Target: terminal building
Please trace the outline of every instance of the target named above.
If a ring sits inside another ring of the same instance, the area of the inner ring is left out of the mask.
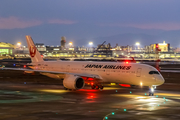
[[[132,57],[142,59],[156,59],[157,55],[160,59],[180,59],[180,49],[176,48],[177,49],[173,49],[169,46],[171,45],[165,42],[161,43],[152,44],[143,48],[139,48],[132,46],[118,46],[118,44],[117,43],[115,47],[112,47],[110,43],[98,45],[97,47],[83,47],[85,46],[79,47],[74,47],[72,43],[70,41],[68,46],[67,44],[66,46],[66,38],[63,36],[60,41],[60,45],[54,46],[45,46],[44,43],[37,43],[35,44],[37,48],[41,55],[45,58],[53,58],[57,59],[62,58],[88,58],[92,57],[99,58],[105,58],[109,57],[116,58],[125,58]],[[0,59],[7,58],[15,57],[16,58],[29,58],[29,49],[25,46],[19,45],[15,45],[8,43],[0,42],[0,54],[1,58]],[[157,54],[157,48],[159,49],[159,50]]]
[[[1,57],[3,55],[13,55],[14,50],[15,46],[12,44],[8,43],[0,42],[0,53]]]
[[[152,44],[150,45],[145,47],[145,52],[151,53],[155,53],[157,48],[161,51],[159,52],[170,52],[170,44],[169,44],[164,41],[162,42],[164,43],[160,43]]]
[[[15,45],[8,43],[0,42],[0,59],[12,58],[14,55],[14,53]]]

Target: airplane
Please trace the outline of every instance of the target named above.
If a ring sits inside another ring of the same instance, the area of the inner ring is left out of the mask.
[[[63,85],[65,89],[69,89],[76,90],[81,89],[84,87],[85,83],[90,83],[92,89],[104,89],[103,84],[108,83],[112,83],[127,84],[136,86],[148,86],[152,90],[149,92],[149,96],[154,95],[154,88],[157,88],[155,87],[161,85],[164,83],[164,79],[157,69],[149,65],[136,63],[124,62],[101,62],[79,61],[63,61],[59,60],[55,61],[44,61],[36,47],[31,37],[27,35],[26,38],[27,44],[28,46],[31,59],[32,62],[30,64],[32,69],[23,69],[11,68],[7,68],[5,69],[17,70],[32,71],[39,72],[44,75],[48,76],[52,78],[63,80]]]

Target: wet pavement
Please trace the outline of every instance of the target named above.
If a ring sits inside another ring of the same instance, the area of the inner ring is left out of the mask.
[[[61,85],[43,85],[21,84],[12,84],[9,83],[5,84],[0,84],[0,119],[5,120],[104,120],[117,120],[121,119],[134,120],[172,120],[180,118],[180,92],[173,91],[157,90],[154,96],[148,96],[148,89],[135,89],[129,88],[111,87],[107,87],[103,90],[91,90],[88,86],[81,90],[75,91],[70,91],[64,90]]]

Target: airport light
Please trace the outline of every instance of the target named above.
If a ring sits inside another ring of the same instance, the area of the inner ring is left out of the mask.
[[[92,46],[93,44],[93,42],[89,42],[89,45]]]
[[[17,45],[19,48],[21,46],[21,42],[18,42]]]
[[[141,44],[138,42],[137,41],[135,45],[138,46]]]
[[[74,44],[71,42],[69,42],[69,45],[72,46]]]
[[[137,42],[135,44],[137,47],[137,49],[140,49],[140,44],[141,43]]]

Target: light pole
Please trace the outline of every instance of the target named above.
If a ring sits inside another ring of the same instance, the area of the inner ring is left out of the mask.
[[[137,49],[141,49],[139,48],[140,44],[141,43],[137,42],[135,44],[137,47]]]
[[[71,42],[69,42],[69,46],[72,47],[73,43]]]
[[[93,44],[93,42],[89,42],[89,45],[92,46]]]
[[[91,51],[94,51],[92,50],[91,50],[93,45],[93,42],[89,42],[90,50]]]
[[[19,48],[21,46],[21,42],[18,42],[17,45]]]
[[[18,57],[20,52],[21,46],[21,42],[18,42],[17,45],[18,50],[17,48]]]

